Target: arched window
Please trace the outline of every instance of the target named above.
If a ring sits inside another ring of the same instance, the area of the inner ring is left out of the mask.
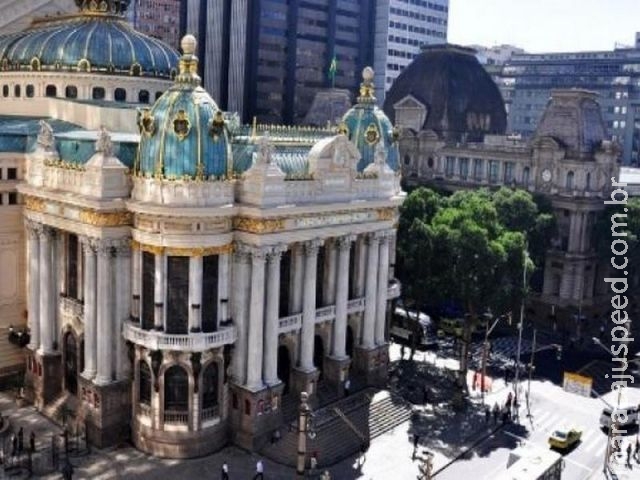
[[[411,162],[411,158],[407,153],[404,157],[404,164],[408,166]]]
[[[528,186],[529,185],[530,171],[529,167],[525,167],[523,170],[522,179],[522,183],[524,186]]]
[[[94,87],[92,91],[92,96],[93,100],[103,100],[105,97],[105,89],[102,87]]]
[[[164,377],[164,398],[165,422],[187,423],[188,419],[188,400],[189,394],[188,375],[185,369],[180,366],[176,365],[166,370]]]
[[[159,91],[158,90],[155,94],[155,100],[157,100],[162,96],[163,92]]]
[[[78,93],[77,88],[78,87],[72,86],[70,85],[65,88],[65,97],[73,99],[77,98]]]
[[[138,395],[139,403],[151,406],[151,372],[149,367],[146,361],[141,360],[139,363],[139,376]]]
[[[585,188],[587,191],[591,190],[591,174],[589,171],[586,175],[586,181]]]
[[[212,362],[207,366],[202,375],[202,406],[203,410],[215,408],[218,404],[218,365],[216,362]],[[209,415],[205,412],[203,412],[203,416],[208,417]]]
[[[149,92],[146,90],[141,90],[138,95],[138,99],[139,103],[143,103],[148,104],[149,102],[150,97],[149,96]]]
[[[29,98],[33,98],[35,93],[34,85],[30,84],[26,86],[26,96]]]
[[[573,189],[574,185],[574,173],[573,171],[569,171],[567,174],[566,179],[566,188],[569,189]]]
[[[125,102],[126,100],[126,90],[122,88],[116,88],[114,92],[114,97],[115,101],[121,102]]]
[[[140,64],[136,63],[137,64],[132,65],[131,70],[131,75],[134,76],[140,76],[142,71],[142,69]]]
[[[20,97],[21,95],[21,86],[19,85],[15,85],[14,88],[14,96],[16,97]]]
[[[3,97],[8,97],[9,95],[9,86],[7,85],[3,85],[2,91]]]
[[[57,87],[54,85],[49,84],[49,85],[46,86],[45,91],[45,96],[48,97],[56,97],[57,95]]]

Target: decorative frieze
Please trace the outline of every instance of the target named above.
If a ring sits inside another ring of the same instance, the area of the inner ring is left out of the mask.
[[[265,233],[272,233],[285,230],[285,218],[264,218],[242,217],[235,217],[233,220],[233,227],[235,230],[244,231],[250,233],[256,233],[260,234]]]
[[[169,247],[143,244],[135,240],[131,240],[130,245],[131,248],[137,249],[157,255],[180,256],[190,257],[216,255],[232,253],[234,250],[233,243],[218,246],[202,247]]]

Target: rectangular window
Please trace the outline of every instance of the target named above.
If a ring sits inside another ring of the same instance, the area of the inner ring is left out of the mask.
[[[455,157],[447,156],[446,158],[445,171],[445,175],[448,177],[453,177],[455,169]]]
[[[148,252],[143,252],[142,257],[142,328],[147,330],[152,329],[154,325],[155,307],[155,301],[154,297],[155,293],[155,255]]]
[[[512,162],[505,162],[504,165],[504,176],[503,176],[505,185],[506,184],[511,183],[514,179],[514,174],[515,164]]]
[[[205,332],[212,332],[217,330],[218,289],[219,255],[211,255],[203,257],[203,275],[202,298],[202,330]]]
[[[17,168],[8,168],[7,171],[7,180],[16,180],[17,178]]]
[[[489,182],[492,183],[497,183],[499,176],[499,165],[497,161],[493,160],[489,160],[488,165],[488,174]]]
[[[469,159],[467,158],[460,158],[459,161],[459,174],[461,179],[465,180],[468,178],[469,170]]]
[[[483,178],[483,166],[484,162],[483,159],[476,158],[475,160],[474,158],[474,179],[477,181],[481,181]]]
[[[74,234],[68,234],[67,239],[67,268],[66,275],[67,287],[66,292],[67,296],[76,299],[78,298],[78,237]]]
[[[8,204],[11,205],[16,205],[18,202],[18,193],[16,192],[10,192],[8,195]]]
[[[168,285],[166,297],[167,301],[166,316],[166,332],[173,334],[188,334],[188,321],[189,307],[188,303],[189,271],[189,257],[177,256],[167,256],[167,285]]]

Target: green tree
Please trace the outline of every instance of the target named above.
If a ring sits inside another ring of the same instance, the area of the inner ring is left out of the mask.
[[[536,204],[527,192],[502,189],[493,193],[487,190],[459,191],[448,197],[441,197],[426,188],[413,190],[401,210],[398,238],[398,271],[406,297],[411,303],[433,305],[452,300],[463,307],[467,313],[463,331],[460,375],[461,385],[465,385],[468,357],[468,345],[470,341],[472,326],[477,323],[481,314],[488,310],[498,313],[513,310],[522,300],[525,293],[523,282],[525,264],[530,274],[535,266],[527,254],[528,237],[535,237],[553,226],[553,217],[540,213]]]

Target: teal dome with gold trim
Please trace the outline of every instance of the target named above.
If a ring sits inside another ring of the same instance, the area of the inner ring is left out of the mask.
[[[23,31],[0,36],[0,69],[5,71],[12,70],[50,71],[90,73],[96,72],[166,78],[171,78],[174,74],[179,55],[174,49],[161,41],[145,35],[133,29],[125,20],[123,14],[128,6],[129,0],[75,0],[81,10],[78,14],[63,15],[34,21],[30,27]]]
[[[360,88],[360,94],[358,98],[358,103],[346,112],[338,129],[340,133],[346,134],[350,141],[355,144],[361,154],[361,158],[358,163],[357,169],[360,173],[370,164],[374,162],[376,148],[381,141],[384,148],[387,164],[395,171],[399,171],[399,163],[398,132],[384,112],[376,104],[373,82],[374,72],[369,66],[363,70],[363,81]]]
[[[136,175],[155,178],[213,180],[231,176],[231,151],[228,130],[223,113],[212,98],[200,85],[200,78],[197,74],[198,61],[195,55],[196,41],[193,36],[187,34],[182,40],[181,45],[184,53],[179,62],[179,72],[174,83],[155,103],[152,107],[140,110],[138,123],[141,134],[137,161],[134,170]]]

